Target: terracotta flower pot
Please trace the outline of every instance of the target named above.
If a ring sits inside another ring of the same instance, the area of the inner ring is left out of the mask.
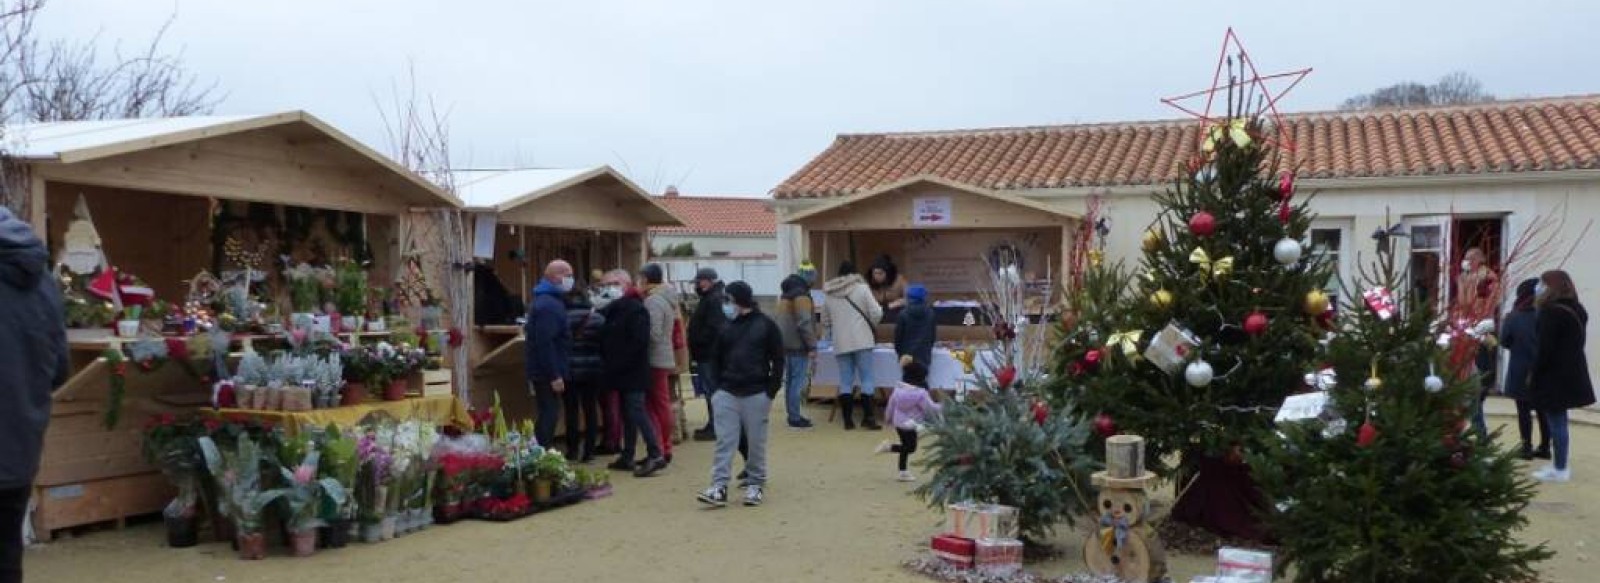
[[[405,399],[409,384],[407,380],[401,379],[397,379],[389,382],[389,384],[385,387],[383,397],[384,401],[399,401]]]
[[[551,499],[553,495],[554,481],[547,478],[539,478],[534,481],[533,501],[536,503],[544,503]]]
[[[170,548],[183,548],[192,547],[198,544],[198,535],[195,517],[191,515],[186,517],[165,516],[164,518],[167,534],[167,543]]]
[[[316,551],[318,538],[318,530],[314,528],[310,528],[302,530],[291,531],[290,536],[290,544],[294,556],[299,557],[305,557],[313,555]]]
[[[236,538],[239,558],[243,560],[258,560],[266,558],[266,539],[264,533],[239,533]]]
[[[366,400],[367,392],[365,383],[359,382],[347,382],[341,390],[340,397],[339,406],[353,406],[362,404]]]

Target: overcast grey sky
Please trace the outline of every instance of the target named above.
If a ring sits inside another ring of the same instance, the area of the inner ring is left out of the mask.
[[[677,183],[685,194],[762,195],[827,146],[838,133],[1135,120],[1174,117],[1157,98],[1207,87],[1225,27],[1234,26],[1264,72],[1309,66],[1317,70],[1283,104],[1290,111],[1329,109],[1350,95],[1408,78],[1429,82],[1454,69],[1470,72],[1501,97],[1600,93],[1600,43],[1593,42],[1600,2],[1358,1],[1141,2],[870,0],[737,1],[281,0],[262,2],[178,0],[53,0],[39,26],[52,38],[96,34],[138,45],[177,8],[167,47],[183,51],[190,68],[228,93],[217,113],[253,113],[303,108],[384,150],[384,130],[373,104],[415,59],[420,86],[450,108],[456,163],[477,167],[614,165],[649,189]]]

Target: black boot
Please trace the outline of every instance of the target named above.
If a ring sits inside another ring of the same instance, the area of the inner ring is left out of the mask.
[[[854,405],[854,395],[849,393],[845,393],[840,395],[837,399],[840,405],[843,418],[844,429],[848,431],[855,429],[855,424],[853,419]]]
[[[873,397],[868,395],[860,395],[861,405],[863,412],[863,416],[862,427],[867,430],[876,431],[881,429],[881,426],[875,421],[874,416],[875,403]]]
[[[1540,459],[1547,460],[1552,459],[1551,446],[1547,443],[1541,445],[1532,452],[1532,459]]]

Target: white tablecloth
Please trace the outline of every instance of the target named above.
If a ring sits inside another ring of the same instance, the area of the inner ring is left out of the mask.
[[[935,389],[954,390],[958,388],[958,383],[963,375],[962,365],[952,357],[948,350],[941,348],[934,348],[932,355],[932,361],[929,373],[929,388]],[[899,382],[901,374],[898,357],[892,348],[881,346],[873,350],[872,371],[876,387],[893,387]],[[824,349],[817,352],[812,381],[813,385],[838,387],[839,383],[839,372],[837,360],[831,349]]]

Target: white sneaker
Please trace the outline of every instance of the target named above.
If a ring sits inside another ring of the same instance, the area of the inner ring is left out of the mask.
[[[760,506],[764,501],[764,490],[762,486],[758,485],[750,485],[745,487],[745,493],[743,502],[745,506]]]
[[[1569,482],[1571,478],[1571,472],[1570,468],[1563,470],[1558,470],[1552,465],[1547,465],[1532,473],[1532,477],[1537,481],[1549,483],[1560,483]]]
[[[901,482],[911,482],[916,481],[916,477],[912,473],[908,471],[900,471],[897,476],[897,480]]]
[[[876,446],[875,451],[876,454],[883,454],[892,453],[893,441],[885,439]]]

